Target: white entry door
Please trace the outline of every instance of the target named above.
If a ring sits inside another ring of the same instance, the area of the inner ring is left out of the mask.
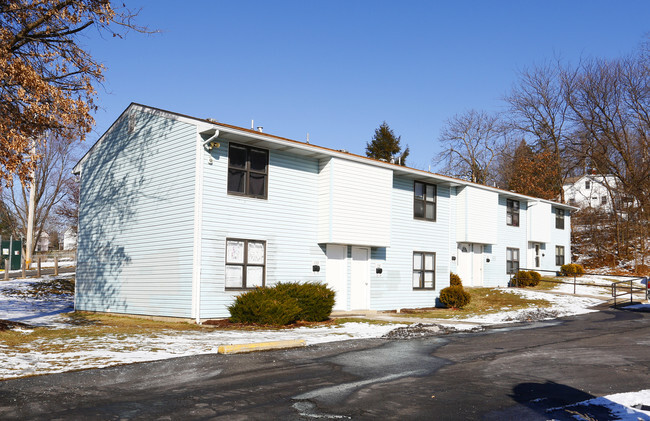
[[[473,244],[472,269],[472,276],[471,285],[476,287],[483,286],[483,246],[480,244]]]
[[[369,295],[370,287],[369,254],[370,250],[368,248],[352,247],[352,254],[351,281],[350,299],[351,303],[351,309],[358,310],[362,310],[369,309]]]
[[[333,310],[347,310],[347,246],[335,245],[327,244],[326,284],[336,292]]]

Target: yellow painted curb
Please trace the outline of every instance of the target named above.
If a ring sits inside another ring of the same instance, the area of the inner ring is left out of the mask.
[[[246,344],[228,345],[222,345],[218,347],[218,354],[229,354],[242,353],[278,349],[282,349],[307,346],[305,340],[286,340],[282,341],[276,341]]]

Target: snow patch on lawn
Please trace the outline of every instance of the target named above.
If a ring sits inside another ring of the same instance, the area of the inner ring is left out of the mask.
[[[107,335],[96,338],[83,337],[61,340],[40,340],[32,342],[25,346],[10,348],[0,345],[0,379],[5,379],[30,375],[52,373],[91,368],[97,368],[115,365],[211,353],[216,353],[220,345],[253,343],[285,340],[304,339],[308,345],[351,339],[376,338],[382,336],[392,329],[406,325],[400,324],[383,325],[364,323],[346,323],[341,325],[314,327],[303,327],[294,329],[249,331],[231,330],[211,330],[207,327],[205,331],[177,332],[172,331],[152,334],[130,335]],[[57,349],[50,354],[47,349]]]
[[[602,299],[576,296],[559,295],[545,292],[525,289],[501,288],[495,288],[498,290],[519,295],[526,299],[536,300],[537,299],[549,301],[551,303],[550,307],[542,308],[533,307],[525,309],[513,310],[510,311],[504,310],[494,313],[471,317],[461,319],[464,321],[485,324],[496,324],[534,320],[544,320],[587,313],[595,311],[591,308],[602,303]],[[461,320],[458,317],[451,320]]]
[[[10,292],[23,292],[28,290],[35,284],[51,279],[51,275],[40,278],[16,279],[5,281],[0,281],[0,320],[7,320],[25,323],[34,326],[44,326],[57,328],[70,327],[61,315],[67,313],[74,311],[74,299],[72,295],[56,296],[51,296],[45,299],[40,299],[28,298],[15,294],[10,294]],[[59,275],[58,278],[65,278],[74,277],[74,273],[70,274]]]

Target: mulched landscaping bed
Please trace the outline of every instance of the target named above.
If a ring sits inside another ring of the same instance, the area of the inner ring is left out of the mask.
[[[271,328],[276,329],[291,329],[301,327],[316,327],[336,324],[335,320],[331,319],[321,322],[312,322],[298,321],[292,324],[283,326],[266,325],[235,323],[230,322],[229,319],[217,319],[213,320],[207,320],[201,324],[213,326],[224,329],[253,330],[267,329]]]

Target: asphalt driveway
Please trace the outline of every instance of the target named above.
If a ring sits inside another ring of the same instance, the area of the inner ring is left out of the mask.
[[[612,419],[607,409],[598,407],[566,407],[571,404],[604,395],[647,389],[650,383],[650,314],[608,309],[600,312],[549,321],[490,329],[484,332],[389,340],[377,339],[330,343],[299,349],[240,355],[204,355],[153,362],[12,380],[0,382],[0,419],[248,419],[445,419],[532,420],[567,419],[576,414],[587,414],[597,419]]]

